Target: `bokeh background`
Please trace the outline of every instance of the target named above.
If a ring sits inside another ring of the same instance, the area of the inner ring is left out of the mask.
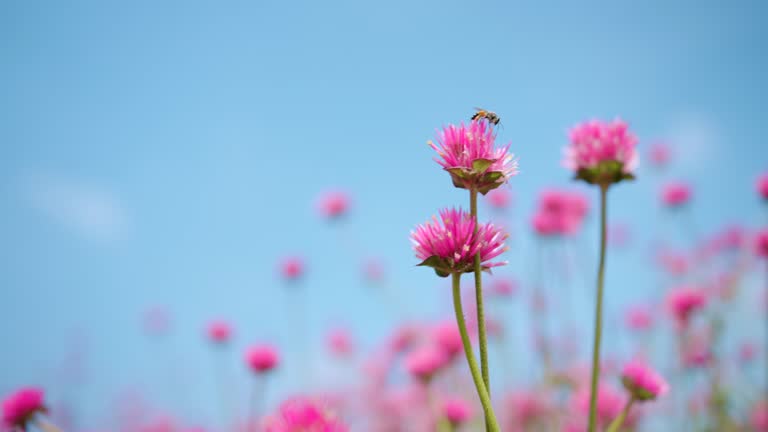
[[[422,1],[355,2],[159,1],[7,1],[0,3],[0,348],[0,394],[27,383],[45,386],[52,400],[67,400],[81,428],[104,426],[121,395],[139,393],[162,408],[200,424],[211,424],[216,414],[211,375],[214,359],[202,332],[210,318],[228,318],[237,329],[230,368],[244,382],[249,377],[241,361],[243,347],[258,341],[271,341],[287,353],[298,351],[287,335],[301,322],[313,351],[305,360],[315,388],[356,378],[327,357],[324,339],[329,329],[343,325],[352,331],[360,358],[404,319],[425,320],[451,316],[448,287],[430,271],[415,267],[407,233],[444,206],[467,205],[466,192],[453,188],[425,143],[441,125],[467,120],[476,105],[496,111],[503,118],[499,136],[520,159],[521,172],[510,184],[514,205],[503,217],[482,206],[481,218],[499,217],[511,232],[509,265],[497,273],[517,278],[523,290],[532,277],[536,250],[529,222],[540,190],[557,185],[586,192],[595,206],[595,192],[572,183],[560,161],[569,126],[586,119],[623,117],[639,136],[641,152],[660,139],[673,151],[672,167],[662,175],[641,166],[637,182],[616,187],[611,194],[610,220],[631,232],[628,245],[609,251],[606,352],[630,349],[620,327],[623,306],[649,296],[658,280],[652,251],[655,239],[684,243],[688,237],[679,228],[693,224],[700,235],[732,223],[755,229],[768,219],[754,191],[755,178],[768,167],[765,75],[768,4],[758,1],[549,2],[545,3]],[[584,260],[574,271],[574,309],[582,315],[581,354],[589,353],[593,279],[597,234],[593,215],[573,251]],[[515,361],[511,380],[523,382],[533,365],[525,299],[521,297],[500,314],[512,330]],[[737,300],[728,344],[765,341],[754,296],[760,280],[755,274],[746,280],[748,294]],[[306,313],[286,313],[291,298],[277,270],[281,257],[297,254],[306,258]],[[695,195],[684,224],[665,214],[657,196],[664,178],[690,181]],[[348,192],[353,201],[346,219],[330,224],[316,214],[317,195],[334,187]],[[363,280],[361,265],[371,258],[383,264],[390,295],[382,296]],[[143,323],[149,310],[166,310],[172,329],[162,342],[147,336]],[[268,397],[274,402],[299,388],[290,373],[282,371]]]

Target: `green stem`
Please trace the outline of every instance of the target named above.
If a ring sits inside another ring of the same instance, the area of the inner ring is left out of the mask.
[[[480,353],[481,372],[484,384],[490,398],[490,385],[487,342],[486,325],[484,313],[484,307],[482,287],[482,270],[480,253],[478,252],[474,258],[474,271],[476,310],[478,330],[478,338]],[[478,191],[470,188],[470,214],[474,222],[474,232],[477,236],[479,226],[477,204]],[[488,424],[490,420],[486,417],[485,421],[486,425],[486,431],[489,431]]]
[[[465,354],[477,392],[481,402],[487,423],[488,429],[492,432],[501,432],[494,413],[491,401],[476,362],[469,337],[465,321],[464,314],[461,302],[460,282],[461,274],[455,272],[452,276],[452,282],[453,300],[457,323],[459,328]]]
[[[632,405],[635,401],[634,397],[630,397],[624,408],[620,414],[617,418],[613,420],[606,432],[615,432],[619,431],[626,418],[627,417]]]
[[[600,253],[597,280],[597,293],[595,315],[594,340],[593,348],[591,378],[590,395],[590,404],[588,428],[588,432],[596,432],[596,408],[600,362],[600,351],[602,324],[602,310],[606,245],[607,193],[608,185],[600,185],[600,204],[601,208],[600,221]]]

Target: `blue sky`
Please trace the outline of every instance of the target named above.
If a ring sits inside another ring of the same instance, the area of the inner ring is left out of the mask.
[[[410,228],[446,205],[465,204],[465,193],[452,188],[425,143],[440,125],[465,119],[477,105],[499,112],[504,126],[500,135],[520,158],[521,174],[512,181],[516,204],[509,274],[523,273],[531,239],[525,224],[541,187],[569,184],[569,175],[559,164],[567,128],[586,118],[620,116],[629,121],[644,145],[667,138],[679,157],[670,177],[691,181],[697,188],[693,213],[701,230],[736,221],[754,226],[765,218],[752,192],[755,176],[768,168],[766,150],[766,4],[762,2],[546,2],[367,2],[41,1],[0,4],[0,212],[0,326],[4,354],[0,391],[31,382],[55,387],[54,368],[75,338],[84,337],[89,348],[89,379],[81,397],[88,413],[100,411],[100,397],[125,386],[146,384],[154,366],[138,327],[142,311],[152,304],[167,304],[174,314],[179,357],[184,357],[191,375],[208,366],[198,330],[209,317],[228,316],[238,325],[240,346],[257,339],[280,339],[282,288],[275,274],[275,260],[287,253],[306,254],[311,270],[305,287],[312,311],[307,319],[318,338],[333,323],[351,324],[371,346],[393,322],[360,283],[355,258],[365,254],[384,258],[399,297],[419,316],[436,317],[447,312],[441,282],[415,264],[406,238]],[[612,219],[632,225],[638,245],[611,263],[609,303],[617,305],[642,296],[653,278],[633,265],[648,258],[642,241],[658,229],[657,180],[641,169],[639,182],[617,188],[612,195]],[[344,227],[327,227],[313,215],[313,199],[328,187],[346,188],[354,197],[354,211]],[[339,246],[339,237],[355,239],[356,251]],[[623,271],[639,273],[628,281]]]

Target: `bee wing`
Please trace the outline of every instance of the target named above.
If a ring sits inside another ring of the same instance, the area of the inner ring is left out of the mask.
[[[484,109],[479,107],[475,107],[473,108],[477,111],[488,111]]]

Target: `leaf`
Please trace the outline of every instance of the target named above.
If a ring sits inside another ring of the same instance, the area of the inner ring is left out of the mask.
[[[480,158],[472,161],[473,172],[478,173],[483,173],[496,161],[494,160]]]

